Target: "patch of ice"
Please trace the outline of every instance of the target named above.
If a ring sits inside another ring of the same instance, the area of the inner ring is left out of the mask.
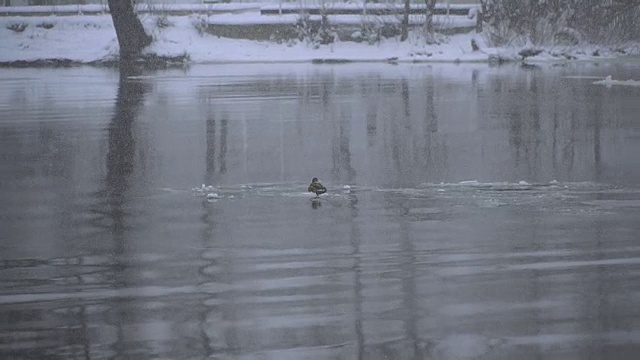
[[[475,180],[469,180],[467,181],[463,181],[459,182],[459,184],[464,185],[476,185],[480,184],[479,181]]]
[[[481,357],[489,352],[495,347],[499,345],[502,341],[495,339],[491,339],[483,336],[472,334],[459,334],[447,337],[438,342],[434,349],[437,358],[454,359],[476,359]]]
[[[591,76],[577,75],[575,76],[566,76],[563,78],[570,79],[602,79],[601,76]]]
[[[207,200],[219,199],[221,197],[216,193],[208,193],[206,196]]]
[[[604,85],[607,87],[612,87],[613,85],[626,86],[639,87],[640,85],[640,81],[634,80],[628,79],[630,80],[613,80],[611,74],[604,79],[593,82],[593,84],[600,85]]]

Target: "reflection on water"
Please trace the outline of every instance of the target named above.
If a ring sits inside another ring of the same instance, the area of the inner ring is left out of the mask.
[[[637,63],[535,68],[438,65],[428,66],[279,66],[206,66],[148,74],[84,68],[57,70],[3,70],[0,79],[0,164],[0,225],[2,232],[0,266],[0,354],[1,358],[177,358],[500,359],[635,358],[640,348],[636,326],[640,251],[637,240],[640,197],[638,163],[637,88],[607,88],[594,85],[588,76],[640,77]],[[309,180],[317,175],[330,191],[313,202],[305,191]],[[213,188],[191,192],[202,183]]]

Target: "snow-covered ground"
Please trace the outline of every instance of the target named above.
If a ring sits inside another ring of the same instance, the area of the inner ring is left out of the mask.
[[[147,53],[163,56],[176,56],[187,55],[191,62],[200,63],[233,62],[303,62],[317,60],[383,61],[391,60],[400,62],[439,61],[479,62],[499,58],[506,60],[520,60],[518,53],[522,48],[494,48],[489,46],[482,35],[474,32],[440,37],[438,45],[428,45],[418,31],[413,32],[408,41],[401,42],[396,38],[385,39],[373,44],[339,40],[331,45],[317,45],[302,41],[292,42],[259,41],[218,37],[198,30],[198,24],[247,25],[282,23],[294,23],[298,15],[264,16],[257,10],[244,9],[242,12],[210,15],[196,15],[172,16],[149,14],[139,15],[146,29],[154,38],[153,44],[147,49]],[[97,62],[116,58],[118,54],[118,45],[110,14],[92,15],[42,16],[0,16],[0,62],[31,61],[46,59],[66,59],[74,62],[85,63]],[[541,61],[575,59],[593,59],[596,52],[598,58],[614,57],[620,54],[604,47],[582,45],[578,47],[550,48],[536,57],[528,59]],[[441,16],[434,20],[442,28],[471,27],[475,21],[462,16],[454,17]],[[339,16],[330,20],[337,24],[362,24],[363,16]],[[639,46],[625,50],[626,55],[637,53]],[[471,45],[473,39],[481,49],[473,52]],[[161,16],[163,26],[159,26]]]

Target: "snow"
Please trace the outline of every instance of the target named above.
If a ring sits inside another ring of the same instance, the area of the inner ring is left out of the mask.
[[[438,36],[438,44],[428,45],[418,29],[413,31],[407,41],[401,42],[396,38],[383,39],[373,44],[337,40],[334,44],[324,45],[311,44],[304,41],[275,42],[217,37],[197,29],[197,25],[202,23],[222,25],[291,24],[298,20],[298,15],[261,15],[255,4],[219,4],[202,6],[228,12],[220,13],[181,15],[168,15],[145,13],[139,15],[146,29],[154,38],[153,44],[144,51],[161,56],[187,56],[192,63],[211,63],[304,62],[334,60],[382,62],[486,62],[496,58],[521,61],[517,48],[493,48],[486,43],[482,35],[472,32],[449,36]],[[7,16],[0,17],[0,62],[33,61],[44,59],[66,59],[74,62],[85,63],[114,59],[118,56],[118,44],[110,15],[101,13],[93,15]],[[469,28],[476,22],[463,16],[435,16],[434,21],[442,28]],[[379,22],[383,17],[351,15],[340,15],[329,18],[331,23],[360,25],[365,21]],[[559,61],[558,57],[547,52],[536,57],[535,61]],[[55,6],[56,10],[78,11],[79,6]],[[42,11],[41,7],[20,7],[22,11],[30,10],[35,13]],[[472,39],[480,46],[480,51],[472,51],[471,46]],[[15,31],[10,28],[21,24],[26,26],[23,31]],[[158,18],[163,18],[169,26],[158,27]],[[417,16],[410,18],[412,22],[424,21]],[[187,9],[193,9],[193,5],[181,5]],[[385,20],[398,21],[392,15]],[[577,54],[575,58],[591,58]],[[0,8],[0,14],[10,8]],[[607,54],[602,50],[599,59]]]
[[[42,17],[0,17],[0,62],[7,62],[20,60],[31,61],[41,59],[68,59],[84,63],[116,56],[119,48],[110,16],[82,16],[76,15],[61,17],[52,16]],[[23,32],[17,33],[6,28],[12,24],[22,23],[28,25]],[[54,28],[48,29],[41,27],[45,24],[52,24]]]
[[[155,41],[146,51],[164,56],[175,56],[187,54],[192,62],[202,63],[249,62],[302,62],[317,59],[346,59],[356,61],[385,61],[391,58],[401,61],[417,61],[421,60],[444,61],[485,61],[489,54],[498,53],[493,49],[487,49],[483,52],[472,52],[469,44],[475,33],[450,37],[446,46],[429,46],[416,37],[406,42],[400,42],[396,39],[386,39],[375,45],[343,41],[319,47],[303,42],[280,44],[273,42],[223,38],[199,32],[194,25],[204,18],[198,15],[166,17],[171,26],[160,29],[156,24],[157,16],[141,15],[142,22]],[[62,58],[84,63],[114,58],[118,53],[118,44],[110,15],[98,15],[50,16],[0,17],[0,63],[22,60],[30,61],[40,59]],[[246,24],[295,22],[296,16],[262,16],[254,14],[234,15],[224,15],[204,17],[211,24]],[[20,23],[28,25],[23,32],[16,32],[8,29],[11,25]],[[360,16],[353,16],[353,21],[361,22]],[[46,23],[54,26],[49,29],[42,27]]]
[[[469,47],[473,34],[457,36],[450,39],[449,46],[426,46],[418,41],[403,43],[393,39],[382,40],[379,44],[369,45],[364,43],[340,42],[315,48],[312,44],[301,42],[293,44],[278,44],[270,42],[218,38],[197,33],[191,25],[192,19],[187,17],[173,19],[175,27],[163,30],[155,33],[157,41],[150,47],[149,51],[162,55],[175,55],[188,53],[192,61],[199,63],[244,61],[257,62],[268,62],[281,61],[302,62],[317,59],[333,60],[346,59],[356,61],[385,61],[394,57],[399,61],[410,61],[430,58],[434,60],[449,61],[457,59],[481,61],[486,59],[488,55],[478,52],[474,54]],[[470,49],[464,52],[464,46]]]

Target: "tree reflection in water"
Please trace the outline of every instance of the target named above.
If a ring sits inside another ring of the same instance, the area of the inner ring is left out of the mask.
[[[128,213],[126,209],[131,208],[129,191],[131,187],[131,180],[136,170],[136,144],[135,123],[146,93],[150,90],[150,86],[145,82],[131,77],[141,75],[141,70],[132,64],[121,64],[117,94],[113,116],[108,127],[108,150],[106,156],[106,205],[108,210],[105,215],[110,221],[111,232],[113,244],[113,262],[111,266],[113,270],[112,286],[116,289],[127,287],[134,281],[130,279],[131,271],[126,264],[128,244],[131,233],[127,231],[127,224],[133,222],[132,213]],[[112,303],[113,309],[113,324],[116,328],[116,342],[111,346],[113,351],[122,356],[130,352],[130,348],[126,344],[131,341],[126,330],[126,325],[132,309],[132,303],[125,301],[117,301]]]

